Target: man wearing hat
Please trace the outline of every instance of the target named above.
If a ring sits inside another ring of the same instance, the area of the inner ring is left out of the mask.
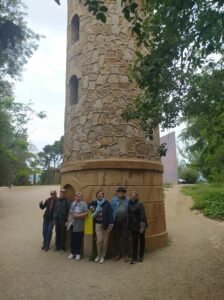
[[[116,241],[116,250],[117,256],[116,254],[115,260],[119,260],[122,256],[124,259],[127,263],[129,261],[128,254],[128,207],[129,201],[128,197],[125,196],[126,192],[126,189],[121,186],[116,189],[117,195],[112,199],[111,203],[113,214],[114,225],[113,229]]]
[[[66,197],[66,190],[62,188],[60,191],[60,198],[57,200],[54,212],[55,229],[56,233],[56,250],[61,252],[59,253],[61,253],[65,250],[65,246],[66,230],[65,224],[67,220],[69,209],[69,203]]]

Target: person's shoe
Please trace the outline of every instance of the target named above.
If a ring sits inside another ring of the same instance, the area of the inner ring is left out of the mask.
[[[45,251],[49,251],[49,247],[45,247],[44,251],[45,249]]]
[[[128,256],[124,256],[124,260],[125,262],[129,262],[129,257]]]
[[[130,264],[134,264],[138,262],[137,261],[136,259],[131,259]]]
[[[143,262],[144,258],[145,257],[139,257],[138,261],[141,262]]]
[[[96,262],[96,263],[100,261],[100,257],[98,256],[97,256],[94,261]]]
[[[45,250],[45,246],[43,245],[41,248],[41,250]]]
[[[73,253],[72,255],[71,253],[68,257],[68,259],[73,259],[74,257]]]
[[[117,261],[121,259],[121,256],[120,255],[116,255],[114,258],[114,261]]]
[[[77,254],[75,258],[77,262],[79,259],[80,261],[81,256],[79,254],[78,255]]]
[[[100,262],[101,265],[104,261],[105,260],[104,257],[101,257],[99,262]]]

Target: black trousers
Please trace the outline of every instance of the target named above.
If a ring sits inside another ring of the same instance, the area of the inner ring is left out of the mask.
[[[74,255],[81,254],[82,243],[84,235],[84,232],[75,232],[71,231],[71,253]]]
[[[141,233],[134,231],[132,231],[132,258],[133,260],[137,260],[138,254],[138,239],[139,241],[139,256],[141,259],[144,255],[145,243],[145,232]]]
[[[115,237],[115,239],[116,251],[117,255],[124,256],[128,255],[128,226],[126,220],[123,221],[125,222],[117,222],[115,221],[113,229]]]
[[[57,220],[55,220],[55,228],[56,236],[56,240],[55,245],[56,243],[56,249],[59,250],[65,250],[65,244],[66,234],[66,230],[65,223],[62,223]]]

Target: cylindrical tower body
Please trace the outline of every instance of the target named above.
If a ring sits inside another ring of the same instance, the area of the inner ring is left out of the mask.
[[[158,148],[159,144],[159,133],[157,129],[154,141],[147,140],[136,121],[127,122],[122,119],[121,114],[128,103],[132,103],[137,93],[136,87],[130,81],[128,75],[128,66],[134,60],[135,46],[128,24],[121,13],[121,9],[116,1],[109,1],[109,10],[106,24],[97,21],[78,0],[69,0],[68,5],[67,72],[66,87],[65,128],[64,162],[61,169],[62,177],[62,184],[69,192],[81,191],[86,201],[93,199],[97,190],[102,189],[109,200],[114,196],[117,186],[121,185],[127,188],[128,193],[133,190],[139,192],[140,200],[144,202],[149,225],[146,235],[146,247],[152,249],[163,245],[167,237],[163,196],[162,175],[163,170],[160,160]]]

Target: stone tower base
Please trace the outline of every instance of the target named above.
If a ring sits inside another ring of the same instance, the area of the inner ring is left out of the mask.
[[[131,159],[108,159],[106,160],[94,160],[78,161],[64,164],[61,169],[61,184],[66,190],[68,198],[76,192],[82,192],[84,200],[88,203],[95,199],[95,195],[98,190],[103,190],[107,199],[111,200],[116,193],[117,186],[124,186],[127,190],[127,195],[129,195],[131,191],[138,191],[140,200],[144,203],[149,227],[146,232],[146,250],[153,250],[162,246],[166,243],[167,235],[165,220],[165,215],[163,189],[162,179],[163,167],[160,163],[153,162],[145,160]]]

